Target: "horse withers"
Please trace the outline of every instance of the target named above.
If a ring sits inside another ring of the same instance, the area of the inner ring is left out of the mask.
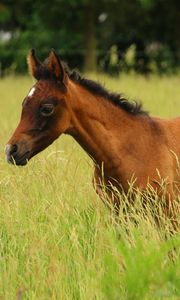
[[[35,55],[35,51],[31,50],[28,56],[28,64],[32,74],[37,81],[23,101],[21,119],[6,147],[7,162],[19,165],[24,165],[35,155],[47,147],[63,133],[71,135],[93,159],[95,166],[94,180],[97,193],[102,197],[104,192],[102,186],[102,182],[107,186],[110,200],[114,206],[119,207],[119,198],[113,196],[112,186],[116,186],[121,191],[128,193],[129,183],[132,177],[136,179],[133,187],[143,191],[150,185],[157,193],[162,194],[159,182],[159,175],[166,180],[166,213],[172,217],[172,204],[179,192],[179,174],[177,170],[177,159],[180,155],[180,118],[169,120],[151,117],[137,104],[129,102],[119,94],[110,93],[99,84],[93,81],[84,78],[75,71],[70,71],[64,63],[60,61],[53,49],[47,58],[42,64]]]

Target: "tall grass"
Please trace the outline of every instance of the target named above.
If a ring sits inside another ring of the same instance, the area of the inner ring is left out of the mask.
[[[162,226],[157,227],[149,207],[143,208],[141,195],[137,195],[134,206],[130,206],[125,195],[122,196],[122,205],[118,218],[113,216],[96,195],[91,184],[92,170],[92,162],[77,144],[69,137],[62,137],[47,149],[32,159],[26,167],[9,166],[4,159],[4,146],[15,128],[19,119],[21,108],[21,102],[34,82],[27,77],[9,77],[0,80],[0,97],[1,101],[0,134],[0,299],[10,300],[17,299],[78,299],[114,300],[125,299],[139,300],[166,299],[180,299],[180,235],[169,236],[169,221],[162,218]],[[118,79],[114,79],[101,75],[95,78],[104,83],[109,89],[123,92],[131,98],[142,100],[145,108],[153,114],[165,117],[177,116],[180,110],[180,93],[178,77],[166,78],[151,77],[147,79],[139,76],[123,76]]]

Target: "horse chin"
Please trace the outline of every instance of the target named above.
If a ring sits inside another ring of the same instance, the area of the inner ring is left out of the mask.
[[[14,163],[18,166],[23,166],[27,165],[27,164],[29,160],[30,159],[25,159],[27,160],[24,160],[20,162],[16,162]]]

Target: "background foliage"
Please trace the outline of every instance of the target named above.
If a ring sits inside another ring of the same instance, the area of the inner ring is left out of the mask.
[[[62,58],[68,62],[71,67],[76,67],[90,71],[100,70],[115,74],[123,70],[128,71],[134,70],[143,73],[155,72],[162,73],[168,72],[169,73],[176,71],[180,64],[180,37],[179,33],[180,25],[180,4],[179,0],[115,0],[101,0],[97,1],[93,0],[64,0],[42,1],[38,0],[34,1],[28,0],[2,0],[0,6],[0,53],[1,73],[14,71],[23,73],[26,69],[26,55],[30,48],[37,48],[41,58],[45,57],[51,48],[55,48]]]

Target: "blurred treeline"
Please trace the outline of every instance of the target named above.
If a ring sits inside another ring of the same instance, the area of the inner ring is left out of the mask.
[[[9,72],[26,72],[26,56],[30,48],[36,48],[40,58],[45,58],[51,48],[55,48],[57,52],[71,67],[75,67],[87,71],[94,71],[98,70],[108,72],[112,74],[117,74],[122,71],[130,71],[134,70],[141,73],[158,72],[156,73],[169,73],[177,71],[180,65],[180,0],[53,0],[49,1],[45,0],[1,0],[0,7],[0,68],[1,74],[5,74]]]

